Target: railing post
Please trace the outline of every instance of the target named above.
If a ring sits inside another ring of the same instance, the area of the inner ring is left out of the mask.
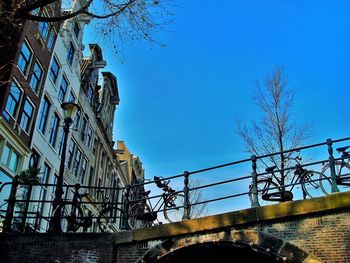
[[[339,191],[336,180],[335,162],[333,154],[332,141],[331,139],[327,139],[328,150],[329,156],[329,164],[331,176],[331,191],[332,193],[336,192],[340,192]]]
[[[13,179],[13,180],[8,201],[8,204],[5,218],[4,223],[3,231],[6,232],[11,232],[12,230],[12,225],[14,209],[16,201],[16,195],[18,184],[18,176],[16,175]]]
[[[77,219],[76,216],[76,212],[78,205],[79,190],[81,186],[78,182],[77,184],[74,185],[74,193],[72,201],[72,205],[70,213],[71,213],[70,216],[75,219]],[[74,229],[74,223],[69,221],[68,224],[67,228],[67,232],[75,232]],[[78,218],[79,223],[81,221],[83,220],[80,218]],[[60,219],[61,220],[62,220],[61,216]]]
[[[184,190],[183,188],[184,196],[184,213],[182,219],[185,220],[190,219],[190,209],[189,192],[189,173],[190,172],[186,171],[184,173]]]
[[[258,207],[260,206],[258,200],[257,180],[257,166],[256,161],[257,163],[257,159],[256,155],[252,155],[251,157],[252,165],[252,194],[251,203],[251,207]]]
[[[122,228],[124,229],[128,229],[128,223],[129,211],[130,199],[129,201],[130,195],[130,185],[127,185],[126,188],[125,196],[124,201],[124,205],[123,220],[123,224]]]

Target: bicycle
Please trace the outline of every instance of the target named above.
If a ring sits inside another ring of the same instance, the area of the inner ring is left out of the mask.
[[[311,198],[319,196],[327,195],[330,193],[331,185],[329,178],[322,173],[315,171],[306,169],[302,167],[301,162],[302,158],[300,154],[295,157],[286,159],[285,162],[290,160],[295,161],[294,174],[289,184],[282,187],[282,180],[275,174],[275,170],[277,166],[268,167],[264,170],[271,176],[258,178],[257,185],[259,203],[264,205],[268,202],[275,201],[279,202],[292,201],[293,199],[293,190],[296,186],[300,184],[301,186],[303,197],[305,200],[307,197]],[[253,187],[250,183],[249,190],[249,195],[251,202],[253,198]]]
[[[341,154],[341,160],[336,160],[334,164],[335,168],[336,180],[337,185],[340,192],[345,191],[347,191],[350,186],[350,152],[346,150],[350,149],[350,146],[346,146],[344,147],[336,148],[336,151]],[[330,164],[328,161],[323,167],[321,172],[327,176],[327,177],[331,178]]]
[[[163,207],[163,214],[165,219],[169,222],[174,222],[181,221],[184,214],[184,195],[177,192],[169,186],[170,180],[165,181],[160,177],[154,176],[154,182],[156,186],[164,191],[153,207],[148,197],[151,191],[149,191],[138,193],[143,200],[137,201],[131,205],[128,215],[128,225],[130,229],[141,228],[151,226],[154,221],[158,219],[158,213]]]
[[[80,194],[79,191],[80,185],[76,183],[74,195],[72,201],[64,201],[55,209],[54,216],[59,216],[60,220],[61,228],[63,232],[75,232],[81,227],[86,228],[90,228],[93,223],[93,219],[96,218],[96,221],[101,232],[114,232],[120,230],[118,224],[116,221],[117,218],[121,218],[122,212],[120,208],[115,205],[110,203],[110,197],[105,197],[100,204],[97,205],[93,212],[85,207],[83,210],[81,204],[83,198],[88,198],[89,194],[88,193]],[[61,211],[61,215],[57,215],[57,211]],[[89,210],[88,211],[86,216],[85,210]]]

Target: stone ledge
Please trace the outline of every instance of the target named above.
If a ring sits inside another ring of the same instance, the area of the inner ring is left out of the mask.
[[[321,197],[312,199],[293,201],[277,204],[261,207],[253,208],[227,213],[210,216],[194,219],[142,229],[133,230],[115,234],[114,242],[117,244],[128,243],[132,241],[143,241],[160,239],[199,232],[208,231],[221,228],[230,227],[239,227],[256,223],[267,222],[275,220],[287,219],[292,217],[313,215],[333,211],[348,209],[350,208],[350,191],[341,193],[335,193],[325,197]]]

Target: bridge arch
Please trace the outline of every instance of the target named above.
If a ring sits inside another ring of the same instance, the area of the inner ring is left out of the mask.
[[[187,262],[191,260],[204,263],[209,262],[214,262],[218,263],[225,262],[280,262],[299,263],[304,262],[315,263],[320,261],[303,250],[287,242],[265,233],[253,230],[225,230],[217,233],[201,234],[189,236],[178,237],[166,240],[150,249],[146,252],[142,258],[137,261],[137,263],[162,263]]]

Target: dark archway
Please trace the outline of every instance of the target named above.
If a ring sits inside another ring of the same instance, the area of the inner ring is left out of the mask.
[[[268,262],[272,263],[279,262],[295,263],[306,262],[320,262],[318,259],[292,244],[284,241],[268,234],[253,230],[231,230],[227,229],[216,233],[209,233],[200,235],[185,236],[168,239],[148,250],[143,257],[138,260],[137,263],[164,263],[187,262],[198,262],[205,263],[209,262],[220,263],[241,263],[256,262],[263,263]]]
[[[264,252],[262,249],[254,248],[247,244],[240,244],[229,242],[210,242],[206,243],[193,245],[179,249],[175,250],[160,257],[154,262],[159,263],[168,263],[187,262],[216,263],[243,263],[254,262],[265,263],[284,262],[282,257],[269,253]]]

